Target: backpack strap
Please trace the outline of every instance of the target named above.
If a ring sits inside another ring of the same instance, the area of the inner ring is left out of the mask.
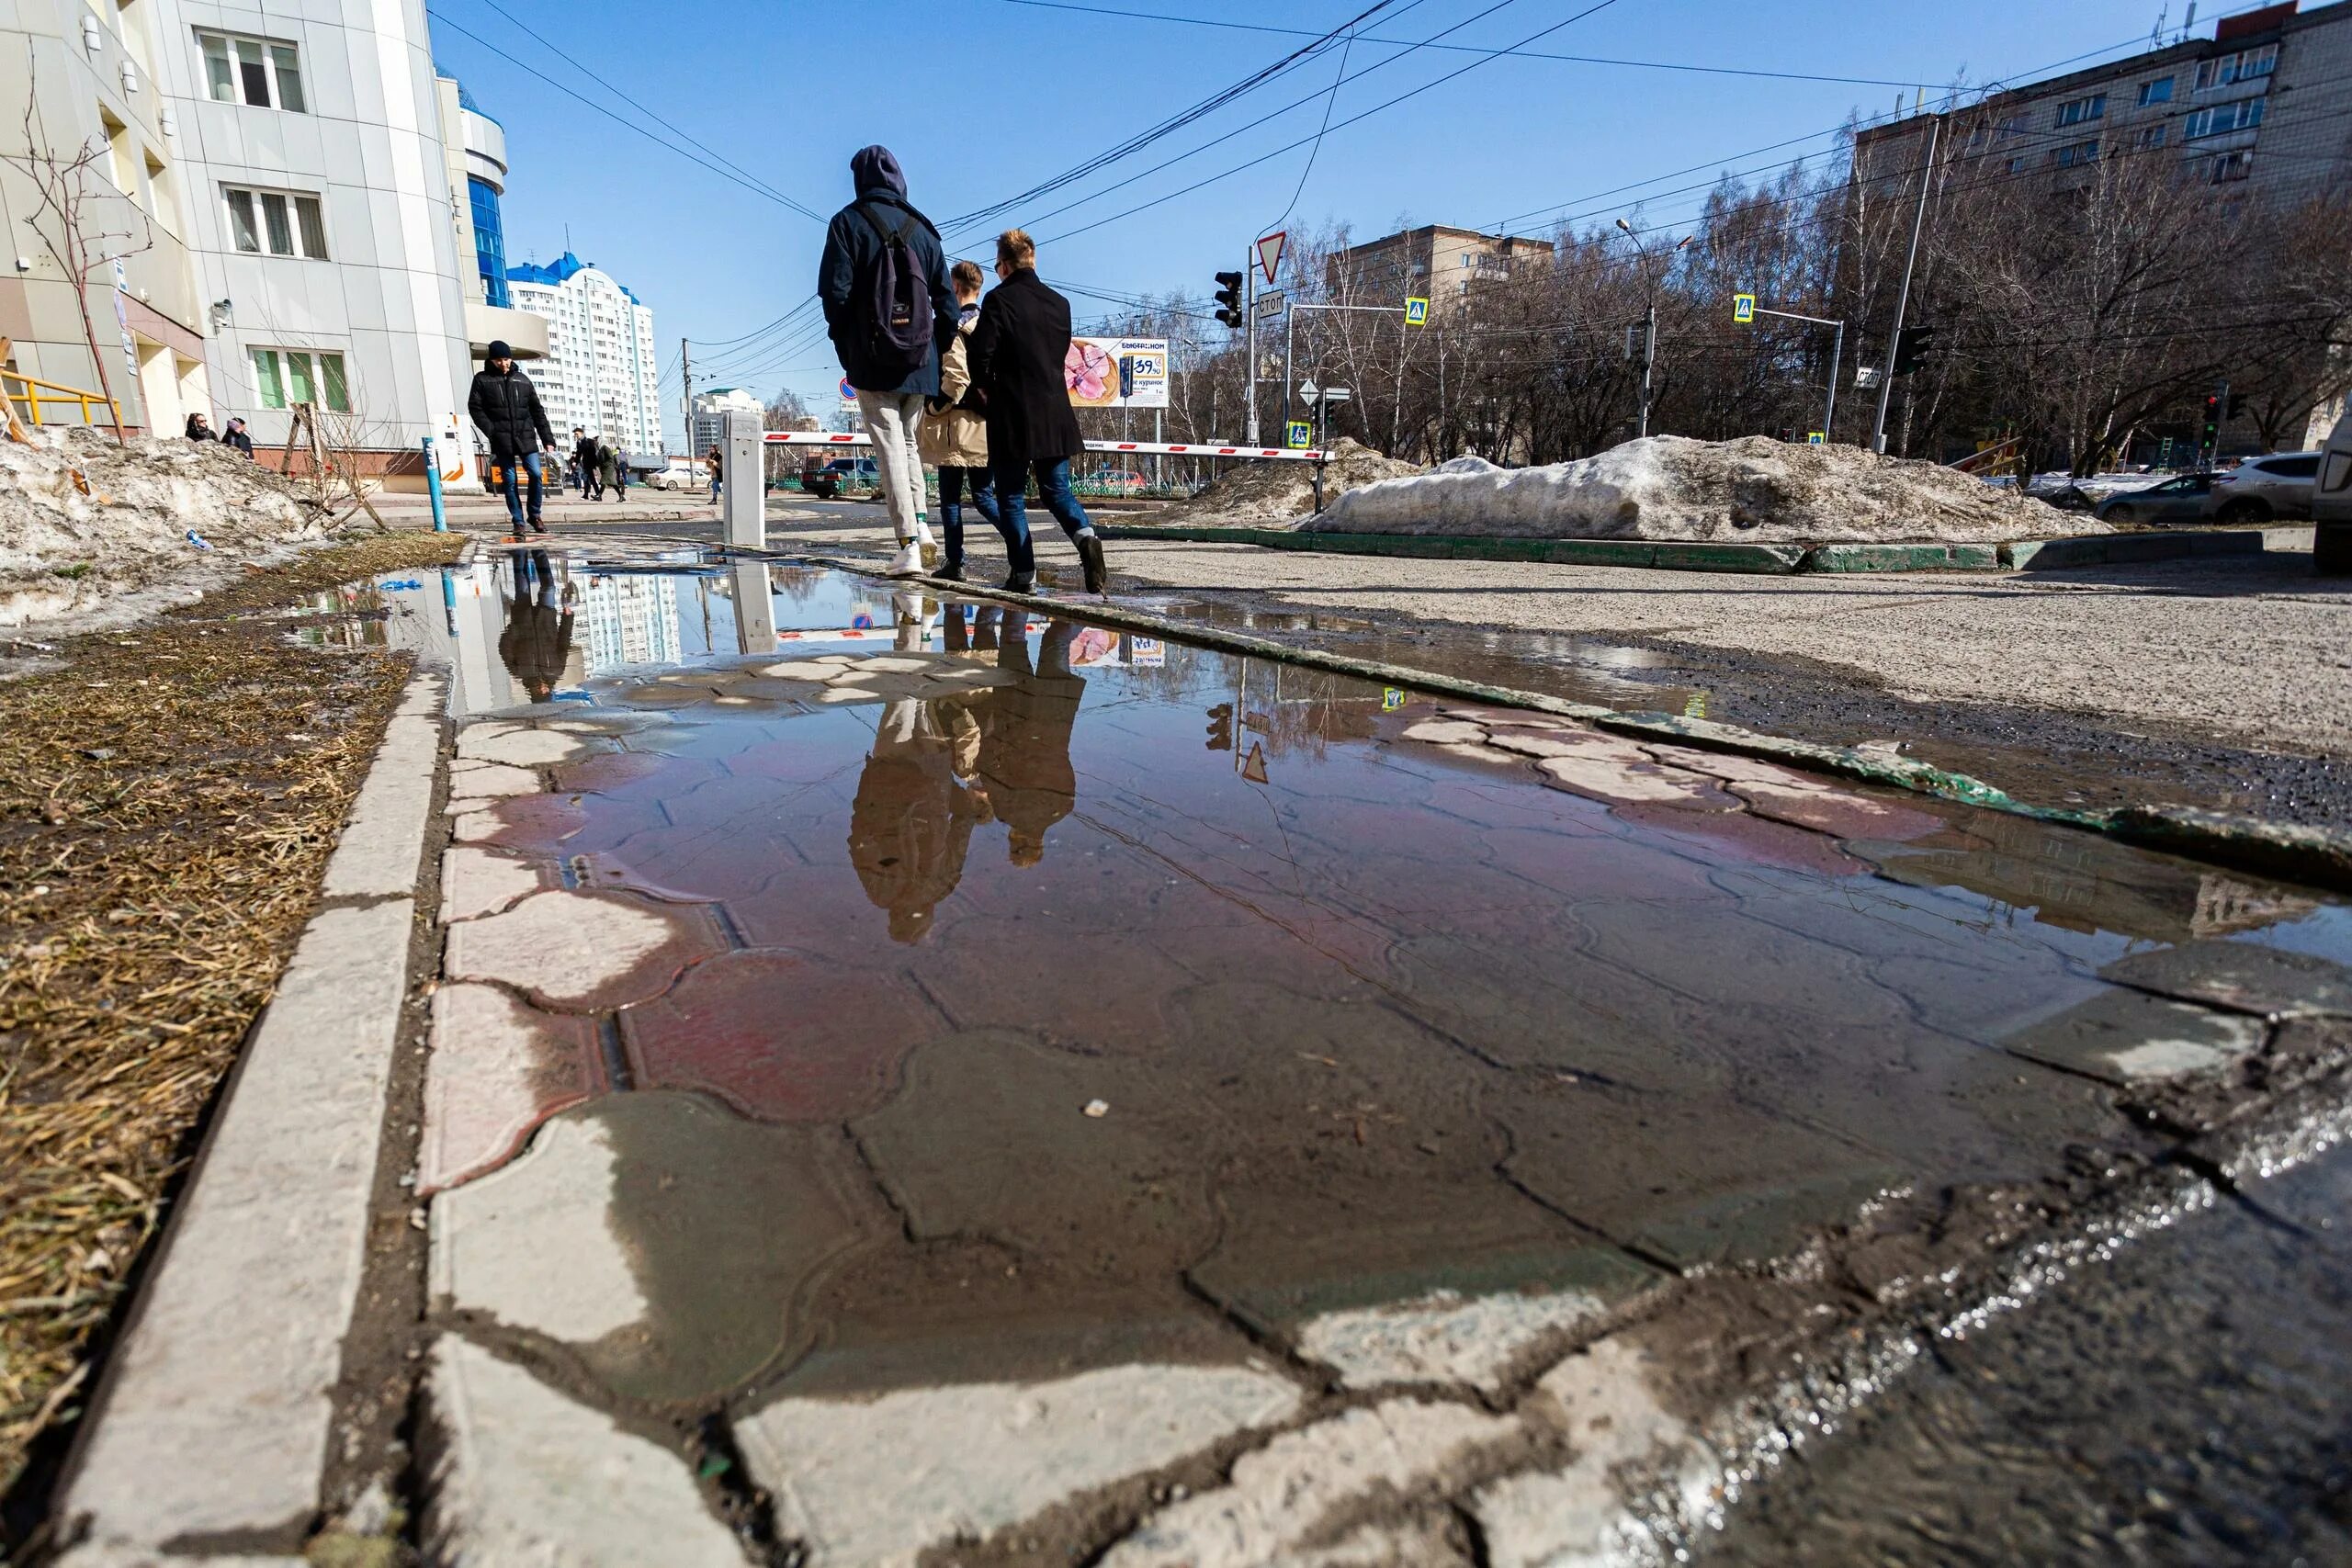
[[[904,243],[907,236],[907,227],[903,221],[886,225],[879,215],[879,210],[876,204],[869,202],[855,204],[854,210],[859,213],[885,243],[894,241]]]

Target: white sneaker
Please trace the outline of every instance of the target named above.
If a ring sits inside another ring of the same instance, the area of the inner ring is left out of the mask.
[[[918,577],[924,574],[920,545],[910,542],[898,551],[886,570],[886,574],[892,577]]]

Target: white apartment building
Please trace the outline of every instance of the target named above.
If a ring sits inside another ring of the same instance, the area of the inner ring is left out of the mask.
[[[527,367],[560,439],[574,426],[616,442],[635,454],[653,454],[663,450],[658,396],[660,367],[655,357],[652,312],[610,276],[567,252],[553,264],[510,265],[505,276],[513,308],[545,319],[548,335],[547,358]]]
[[[692,454],[704,454],[723,440],[724,414],[730,410],[741,410],[763,416],[765,406],[757,396],[747,390],[736,388],[721,388],[696,394],[692,400],[692,416],[688,446]]]
[[[682,657],[676,584],[674,578],[631,574],[589,577],[580,603],[578,624],[585,636],[575,637],[575,648],[584,643],[584,672],[590,679],[629,665],[674,662]]]

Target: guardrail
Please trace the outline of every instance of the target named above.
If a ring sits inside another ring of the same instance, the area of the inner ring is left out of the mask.
[[[119,420],[119,403],[99,392],[65,386],[0,367],[0,388],[9,403],[25,405],[29,424],[45,424],[41,411],[44,400],[53,404],[71,402],[78,404],[84,424],[94,424],[90,412],[93,404],[107,407],[116,423]]]

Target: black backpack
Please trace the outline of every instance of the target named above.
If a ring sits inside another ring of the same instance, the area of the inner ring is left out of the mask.
[[[866,203],[856,209],[881,239],[881,245],[856,279],[851,309],[865,340],[866,357],[875,370],[911,377],[925,368],[934,343],[934,320],[927,280],[909,241],[910,214],[887,223],[876,207]]]

